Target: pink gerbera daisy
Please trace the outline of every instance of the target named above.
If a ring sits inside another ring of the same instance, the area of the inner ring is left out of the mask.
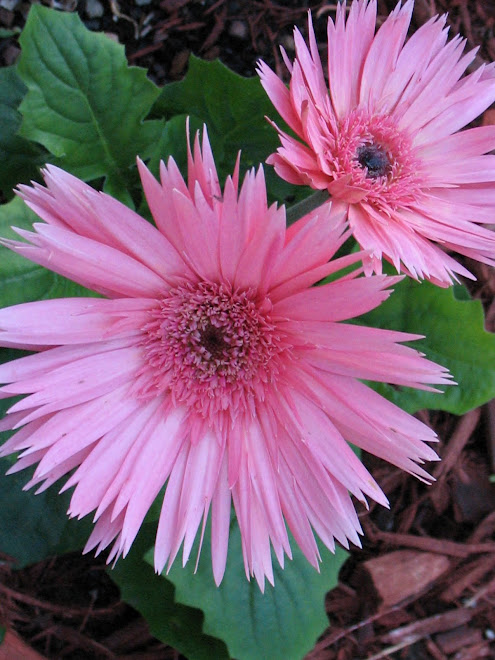
[[[370,253],[366,272],[381,272],[381,256],[415,278],[426,278],[445,287],[460,275],[473,276],[446,253],[445,248],[494,266],[495,234],[481,225],[494,222],[495,183],[495,156],[485,154],[495,148],[495,125],[455,132],[473,120],[495,100],[495,70],[492,64],[459,79],[475,56],[475,50],[463,55],[464,41],[458,36],[447,43],[446,16],[432,18],[405,43],[414,0],[397,7],[375,34],[376,0],[353,0],[347,18],[345,2],[337,7],[336,21],[328,20],[328,83],[327,87],[310,16],[308,49],[299,31],[295,29],[296,58],[292,64],[283,53],[291,75],[289,90],[265,63],[258,64],[262,84],[280,115],[303,143],[278,128],[282,146],[267,160],[286,181],[328,191],[334,201],[334,211],[347,210],[349,224],[358,243]]]
[[[346,442],[352,442],[426,480],[429,475],[416,464],[436,457],[425,442],[436,439],[432,430],[357,381],[358,377],[429,389],[432,384],[449,382],[447,371],[400,343],[417,336],[341,323],[381,304],[398,277],[357,277],[359,270],[316,288],[313,284],[359,259],[360,254],[328,261],[346,238],[342,222],[328,223],[328,204],[286,230],[284,208],[268,207],[263,170],[248,172],[238,194],[238,166],[221,191],[206,133],[201,150],[198,136],[189,157],[187,186],[173,160],[161,165],[161,185],[139,160],[143,188],[157,228],[123,205],[54,166],[48,166],[44,174],[47,186],[20,186],[20,195],[45,222],[33,225],[34,232],[16,230],[28,243],[2,240],[10,249],[105,296],[41,301],[14,306],[0,311],[0,345],[40,351],[0,366],[1,397],[28,395],[12,406],[0,429],[19,429],[3,446],[0,453],[22,452],[12,472],[38,463],[28,487],[39,483],[42,490],[69,473],[64,489],[74,487],[69,514],[80,517],[95,511],[95,526],[86,548],[100,550],[114,542],[109,559],[127,553],[151,504],[165,486],[154,551],[157,572],[173,562],[182,544],[185,564],[199,527],[202,534],[210,509],[213,574],[218,584],[224,576],[232,499],[240,527],[246,574],[255,576],[262,588],[265,576],[273,582],[270,543],[280,563],[290,551],[287,527],[310,562],[317,567],[319,557],[313,529],[330,549],[335,541],[358,543],[359,524],[349,493],[362,500],[366,495],[385,505],[387,499]]]

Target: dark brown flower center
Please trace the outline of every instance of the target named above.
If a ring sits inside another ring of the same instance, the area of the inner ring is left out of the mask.
[[[199,343],[215,358],[220,357],[225,350],[229,348],[229,344],[225,340],[224,335],[221,328],[219,328],[209,323],[205,328],[200,331]]]
[[[356,154],[356,158],[361,167],[367,170],[366,177],[368,178],[375,179],[387,175],[391,168],[391,164],[385,149],[381,145],[373,144],[365,144],[358,147]]]

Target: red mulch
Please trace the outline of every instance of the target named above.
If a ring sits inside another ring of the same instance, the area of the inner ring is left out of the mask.
[[[367,462],[392,504],[389,511],[375,505],[359,514],[365,533],[362,551],[354,548],[341,573],[341,584],[327,594],[326,605],[330,626],[305,660],[405,659],[412,660],[474,660],[495,656],[495,486],[488,479],[495,471],[495,401],[460,417],[426,410],[419,415],[437,431],[442,462],[434,466],[435,484],[429,487],[372,457]],[[0,556],[0,622],[9,628],[7,640],[0,647],[0,660],[32,659],[28,651],[20,647],[23,638],[47,658],[161,660],[183,657],[150,636],[146,623],[134,610],[119,600],[119,592],[105,571],[102,559],[73,554],[51,559],[16,572],[8,558]],[[293,45],[291,33],[295,21],[303,28],[308,7],[316,14],[332,12],[336,5],[322,2],[256,0],[252,2],[165,0],[140,6],[128,1],[102,3],[103,17],[88,18],[84,1],[68,0],[45,4],[75,6],[88,27],[114,33],[125,46],[131,63],[150,69],[150,75],[159,84],[183,77],[191,51],[206,59],[218,58],[243,75],[251,75],[259,55],[282,72],[277,44],[282,42],[289,53]],[[448,11],[452,34],[463,33],[470,47],[480,46],[476,64],[495,59],[495,3],[491,0],[416,0],[413,24],[419,26],[435,14]],[[484,303],[487,330],[495,331],[495,272],[487,266],[470,263],[479,279],[470,291]],[[19,2],[15,11],[0,7],[0,27],[22,26],[30,2]],[[12,64],[19,51],[14,38],[0,41],[0,65]],[[378,0],[382,17],[395,7],[395,0]],[[495,123],[493,111],[486,112],[484,122]]]

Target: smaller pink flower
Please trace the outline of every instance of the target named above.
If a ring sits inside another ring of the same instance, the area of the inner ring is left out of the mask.
[[[381,304],[400,277],[360,277],[360,267],[338,279],[336,272],[360,260],[360,253],[330,261],[348,235],[343,220],[330,224],[328,204],[286,229],[285,209],[267,205],[263,170],[248,172],[240,187],[237,168],[221,190],[206,132],[201,150],[198,137],[189,156],[187,185],[172,158],[160,170],[160,182],[138,161],[143,187],[156,227],[114,199],[51,165],[44,172],[46,185],[20,186],[20,195],[42,219],[30,231],[16,230],[26,242],[1,240],[10,249],[101,294],[100,298],[74,298],[27,303],[0,310],[0,346],[34,350],[34,354],[0,365],[0,398],[24,396],[10,407],[0,429],[16,431],[1,448],[0,455],[21,452],[12,472],[36,465],[30,485],[43,490],[68,475],[62,490],[73,488],[69,512],[71,516],[93,515],[95,526],[85,549],[112,547],[109,559],[127,554],[150,506],[159,497],[160,511],[154,555],[156,571],[170,566],[182,548],[182,562],[187,563],[197,534],[201,536],[210,515],[213,573],[218,584],[225,572],[232,504],[240,527],[246,575],[273,582],[271,547],[280,563],[291,553],[288,530],[315,568],[320,558],[315,533],[332,550],[335,541],[359,543],[360,525],[350,496],[387,503],[383,493],[347,443],[351,442],[428,481],[428,475],[418,464],[437,457],[426,442],[435,440],[435,432],[360,382],[367,379],[426,389],[450,382],[448,372],[401,343],[418,336],[345,323]],[[331,274],[335,280],[322,286],[312,286]]]
[[[495,156],[487,154],[495,148],[495,126],[485,126],[458,132],[495,101],[495,69],[492,63],[460,79],[476,52],[462,54],[464,43],[458,35],[448,43],[445,16],[432,18],[406,42],[414,0],[399,4],[375,34],[376,0],[353,0],[346,20],[346,5],[338,3],[336,21],[328,20],[328,82],[327,86],[312,24],[309,16],[309,48],[295,28],[296,57],[293,63],[283,54],[291,75],[289,90],[264,62],[259,63],[260,80],[278,112],[300,140],[277,128],[282,145],[267,161],[284,180],[330,192],[335,213],[345,210],[357,243],[370,252],[365,272],[381,272],[382,257],[417,279],[425,278],[446,287],[459,275],[473,276],[445,252],[451,250],[493,266],[495,262],[495,234],[482,225],[494,223],[495,199]]]

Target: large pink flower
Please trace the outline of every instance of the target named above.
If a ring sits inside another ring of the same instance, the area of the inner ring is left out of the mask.
[[[464,43],[458,35],[448,43],[444,17],[433,17],[405,43],[414,0],[398,6],[375,34],[376,0],[353,0],[346,20],[346,3],[338,4],[336,22],[328,20],[328,82],[327,86],[310,17],[309,22],[309,49],[297,28],[295,32],[296,57],[293,64],[283,55],[291,74],[289,90],[265,63],[259,63],[260,79],[274,106],[302,142],[278,129],[282,145],[268,160],[284,180],[328,191],[335,202],[334,211],[345,209],[356,240],[370,253],[366,271],[381,272],[381,256],[416,278],[427,278],[440,285],[449,285],[458,273],[470,277],[470,273],[446,253],[448,249],[489,264],[495,265],[495,234],[481,225],[494,222],[495,196],[495,156],[485,154],[495,148],[495,125],[455,132],[473,120],[495,100],[495,70],[492,64],[459,79],[474,57],[474,50],[462,56]]]
[[[319,557],[313,529],[331,549],[335,540],[358,543],[359,524],[349,493],[362,500],[366,495],[386,505],[385,496],[345,441],[351,442],[427,480],[429,475],[416,464],[436,457],[425,441],[435,440],[434,432],[356,380],[362,378],[428,389],[432,384],[449,382],[446,371],[400,343],[416,336],[340,323],[380,305],[398,277],[357,277],[359,270],[316,288],[313,284],[359,259],[358,254],[328,262],[346,237],[342,221],[331,228],[328,205],[286,230],[284,208],[267,207],[263,170],[248,172],[238,195],[238,171],[220,188],[207,136],[201,148],[196,137],[186,185],[173,160],[161,167],[161,185],[139,161],[143,186],[157,228],[115,200],[51,165],[45,172],[46,186],[20,187],[23,199],[46,222],[33,225],[34,232],[17,230],[27,243],[2,240],[10,249],[105,296],[41,301],[0,310],[0,345],[40,351],[0,366],[1,397],[28,395],[12,406],[0,429],[19,429],[1,449],[1,455],[22,451],[14,471],[38,464],[30,485],[41,484],[42,490],[70,472],[63,489],[74,487],[69,514],[80,517],[95,511],[95,527],[86,548],[103,548],[115,541],[109,558],[127,553],[151,504],[166,484],[156,538],[155,563],[158,572],[173,561],[183,543],[183,561],[187,562],[198,528],[203,526],[210,510],[213,571],[217,584],[222,580],[227,552],[232,499],[241,531],[246,572],[263,585],[265,576],[273,581],[270,542],[280,563],[290,551],[287,526],[309,561],[317,567]]]

